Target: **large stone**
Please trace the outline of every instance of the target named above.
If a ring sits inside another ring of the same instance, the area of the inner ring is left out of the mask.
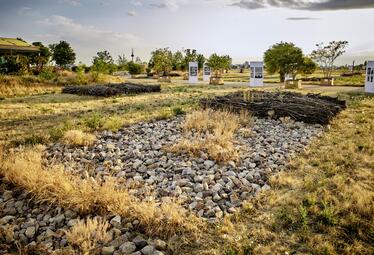
[[[155,251],[155,247],[151,245],[149,245],[145,246],[145,247],[141,249],[142,254],[147,255],[153,255],[154,251]]]
[[[110,220],[110,224],[111,224],[116,228],[121,228],[121,216],[118,215],[114,217]]]
[[[114,253],[115,249],[113,246],[109,246],[107,247],[103,247],[102,250],[102,255],[112,255]]]
[[[36,230],[36,229],[33,225],[32,227],[28,227],[25,232],[25,236],[29,238],[33,238],[35,234]]]
[[[122,253],[126,254],[130,254],[135,251],[137,247],[135,243],[131,242],[126,242],[121,245],[120,245],[119,249]]]

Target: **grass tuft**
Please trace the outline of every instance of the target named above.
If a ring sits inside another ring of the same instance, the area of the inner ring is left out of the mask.
[[[62,142],[69,145],[76,146],[89,146],[93,144],[96,140],[96,139],[95,135],[83,132],[84,131],[78,130],[68,130],[64,135],[62,139]]]

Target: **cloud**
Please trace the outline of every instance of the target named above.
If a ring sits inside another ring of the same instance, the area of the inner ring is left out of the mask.
[[[143,3],[139,0],[131,0],[130,3],[131,5],[136,6],[143,6]]]
[[[138,45],[140,42],[140,38],[132,33],[126,33],[103,30],[93,26],[86,25],[79,23],[72,19],[64,16],[54,15],[38,21],[39,25],[44,27],[44,35],[37,35],[39,38],[47,43],[54,43],[61,40],[65,40],[72,44],[73,48],[76,50],[79,57],[89,63],[93,56],[100,50],[110,50],[111,53],[120,54],[127,45],[130,49],[132,45]]]
[[[77,6],[81,5],[81,4],[80,0],[59,0],[60,3],[63,3],[68,4],[73,6]]]
[[[306,10],[315,11],[336,10],[359,9],[363,9],[374,8],[374,0],[241,0],[233,3],[230,5],[248,9],[256,9],[272,7],[276,7],[292,9]]]
[[[311,20],[319,20],[319,18],[307,17],[291,17],[287,18],[287,20],[296,21]]]
[[[163,0],[158,2],[149,4],[151,7],[163,9],[163,8],[167,8],[173,11],[174,11],[178,10],[181,5],[189,3],[188,2],[188,0]]]
[[[137,13],[134,11],[128,11],[127,14],[129,16],[136,16]]]

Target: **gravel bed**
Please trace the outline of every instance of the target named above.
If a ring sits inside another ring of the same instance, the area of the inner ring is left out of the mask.
[[[240,159],[236,162],[231,161],[225,164],[218,164],[203,153],[198,157],[193,157],[187,154],[178,155],[166,152],[165,148],[178,142],[183,134],[181,127],[184,117],[176,118],[149,123],[140,123],[122,129],[115,133],[105,131],[96,135],[98,139],[93,146],[80,148],[76,148],[58,143],[52,145],[48,148],[45,156],[50,163],[61,162],[65,165],[65,170],[84,177],[88,175],[102,181],[111,176],[115,177],[119,184],[129,189],[130,192],[141,199],[161,201],[176,199],[199,216],[206,218],[213,222],[221,218],[227,213],[234,213],[243,202],[262,190],[271,189],[267,182],[269,176],[284,168],[290,157],[305,149],[313,138],[321,134],[323,127],[319,125],[312,125],[299,122],[288,122],[270,119],[260,119],[254,118],[250,128],[250,135],[243,135],[244,132],[237,132],[235,140],[237,148],[241,150]]]

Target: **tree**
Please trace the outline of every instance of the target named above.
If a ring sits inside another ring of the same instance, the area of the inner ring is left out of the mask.
[[[131,75],[135,75],[140,74],[144,72],[144,66],[140,64],[132,62],[131,60],[127,65],[128,70]]]
[[[326,47],[323,43],[317,44],[317,50],[314,50],[311,55],[311,58],[315,60],[320,66],[323,71],[324,77],[325,78],[330,79],[332,75],[332,72],[334,67],[334,63],[337,58],[345,53],[345,49],[348,45],[348,41],[331,41]]]
[[[185,52],[185,56],[183,65],[183,69],[186,71],[188,71],[189,66],[189,62],[193,62],[197,61],[197,53],[195,49],[187,49],[183,52]]]
[[[93,57],[93,61],[92,70],[100,73],[104,73],[106,74],[113,73],[116,69],[117,68],[115,64],[114,63],[113,59],[109,52],[105,50],[106,51],[103,51],[97,52],[97,56],[95,56]]]
[[[310,58],[305,56],[302,64],[299,68],[300,73],[304,75],[309,75],[314,73],[317,67],[316,63]]]
[[[70,64],[74,64],[76,57],[76,55],[68,42],[64,41],[61,41],[57,44],[53,44],[49,45],[50,50],[51,48],[52,56],[52,60],[54,60],[56,64],[60,66],[65,68],[66,66]]]
[[[118,69],[121,70],[126,70],[127,68],[128,61],[125,55],[126,54],[121,54],[123,55],[119,55],[117,61]]]
[[[51,55],[51,52],[49,48],[44,46],[41,42],[33,42],[32,45],[35,46],[39,47],[39,52],[37,53],[32,53],[30,56],[30,62],[32,65],[36,65],[36,68],[37,72],[41,72],[43,69],[44,65],[48,63],[50,59]]]
[[[163,76],[167,76],[170,71],[172,70],[173,64],[173,55],[169,48],[163,48],[165,49],[159,48],[161,49],[157,49],[151,53],[152,55],[150,62],[154,63],[153,64],[153,69],[158,73],[163,73]]]
[[[196,59],[198,63],[198,69],[200,70],[202,69],[204,64],[206,60],[206,59],[203,54],[198,54]]]
[[[219,56],[219,55],[215,53],[211,55],[207,62],[207,65],[212,69],[215,74],[214,76],[219,78],[220,72],[221,74],[223,70],[231,69],[230,68],[232,61],[231,57],[227,55]]]
[[[93,64],[94,64],[99,61],[101,61],[106,64],[113,64],[114,62],[112,57],[108,51],[104,50],[104,51],[97,52],[97,56],[94,56],[93,59]]]
[[[280,80],[282,83],[285,79],[285,75],[288,74],[292,75],[293,79],[295,79],[297,74],[300,70],[301,66],[302,66],[304,61],[304,57],[301,49],[295,46],[293,43],[282,42],[274,45],[265,52],[264,56],[264,60],[268,73],[271,74],[278,72],[280,76]]]
[[[173,66],[172,69],[175,70],[182,70],[183,68],[184,62],[183,64],[184,60],[184,59],[183,55],[181,51],[178,51],[173,54],[172,65]]]

